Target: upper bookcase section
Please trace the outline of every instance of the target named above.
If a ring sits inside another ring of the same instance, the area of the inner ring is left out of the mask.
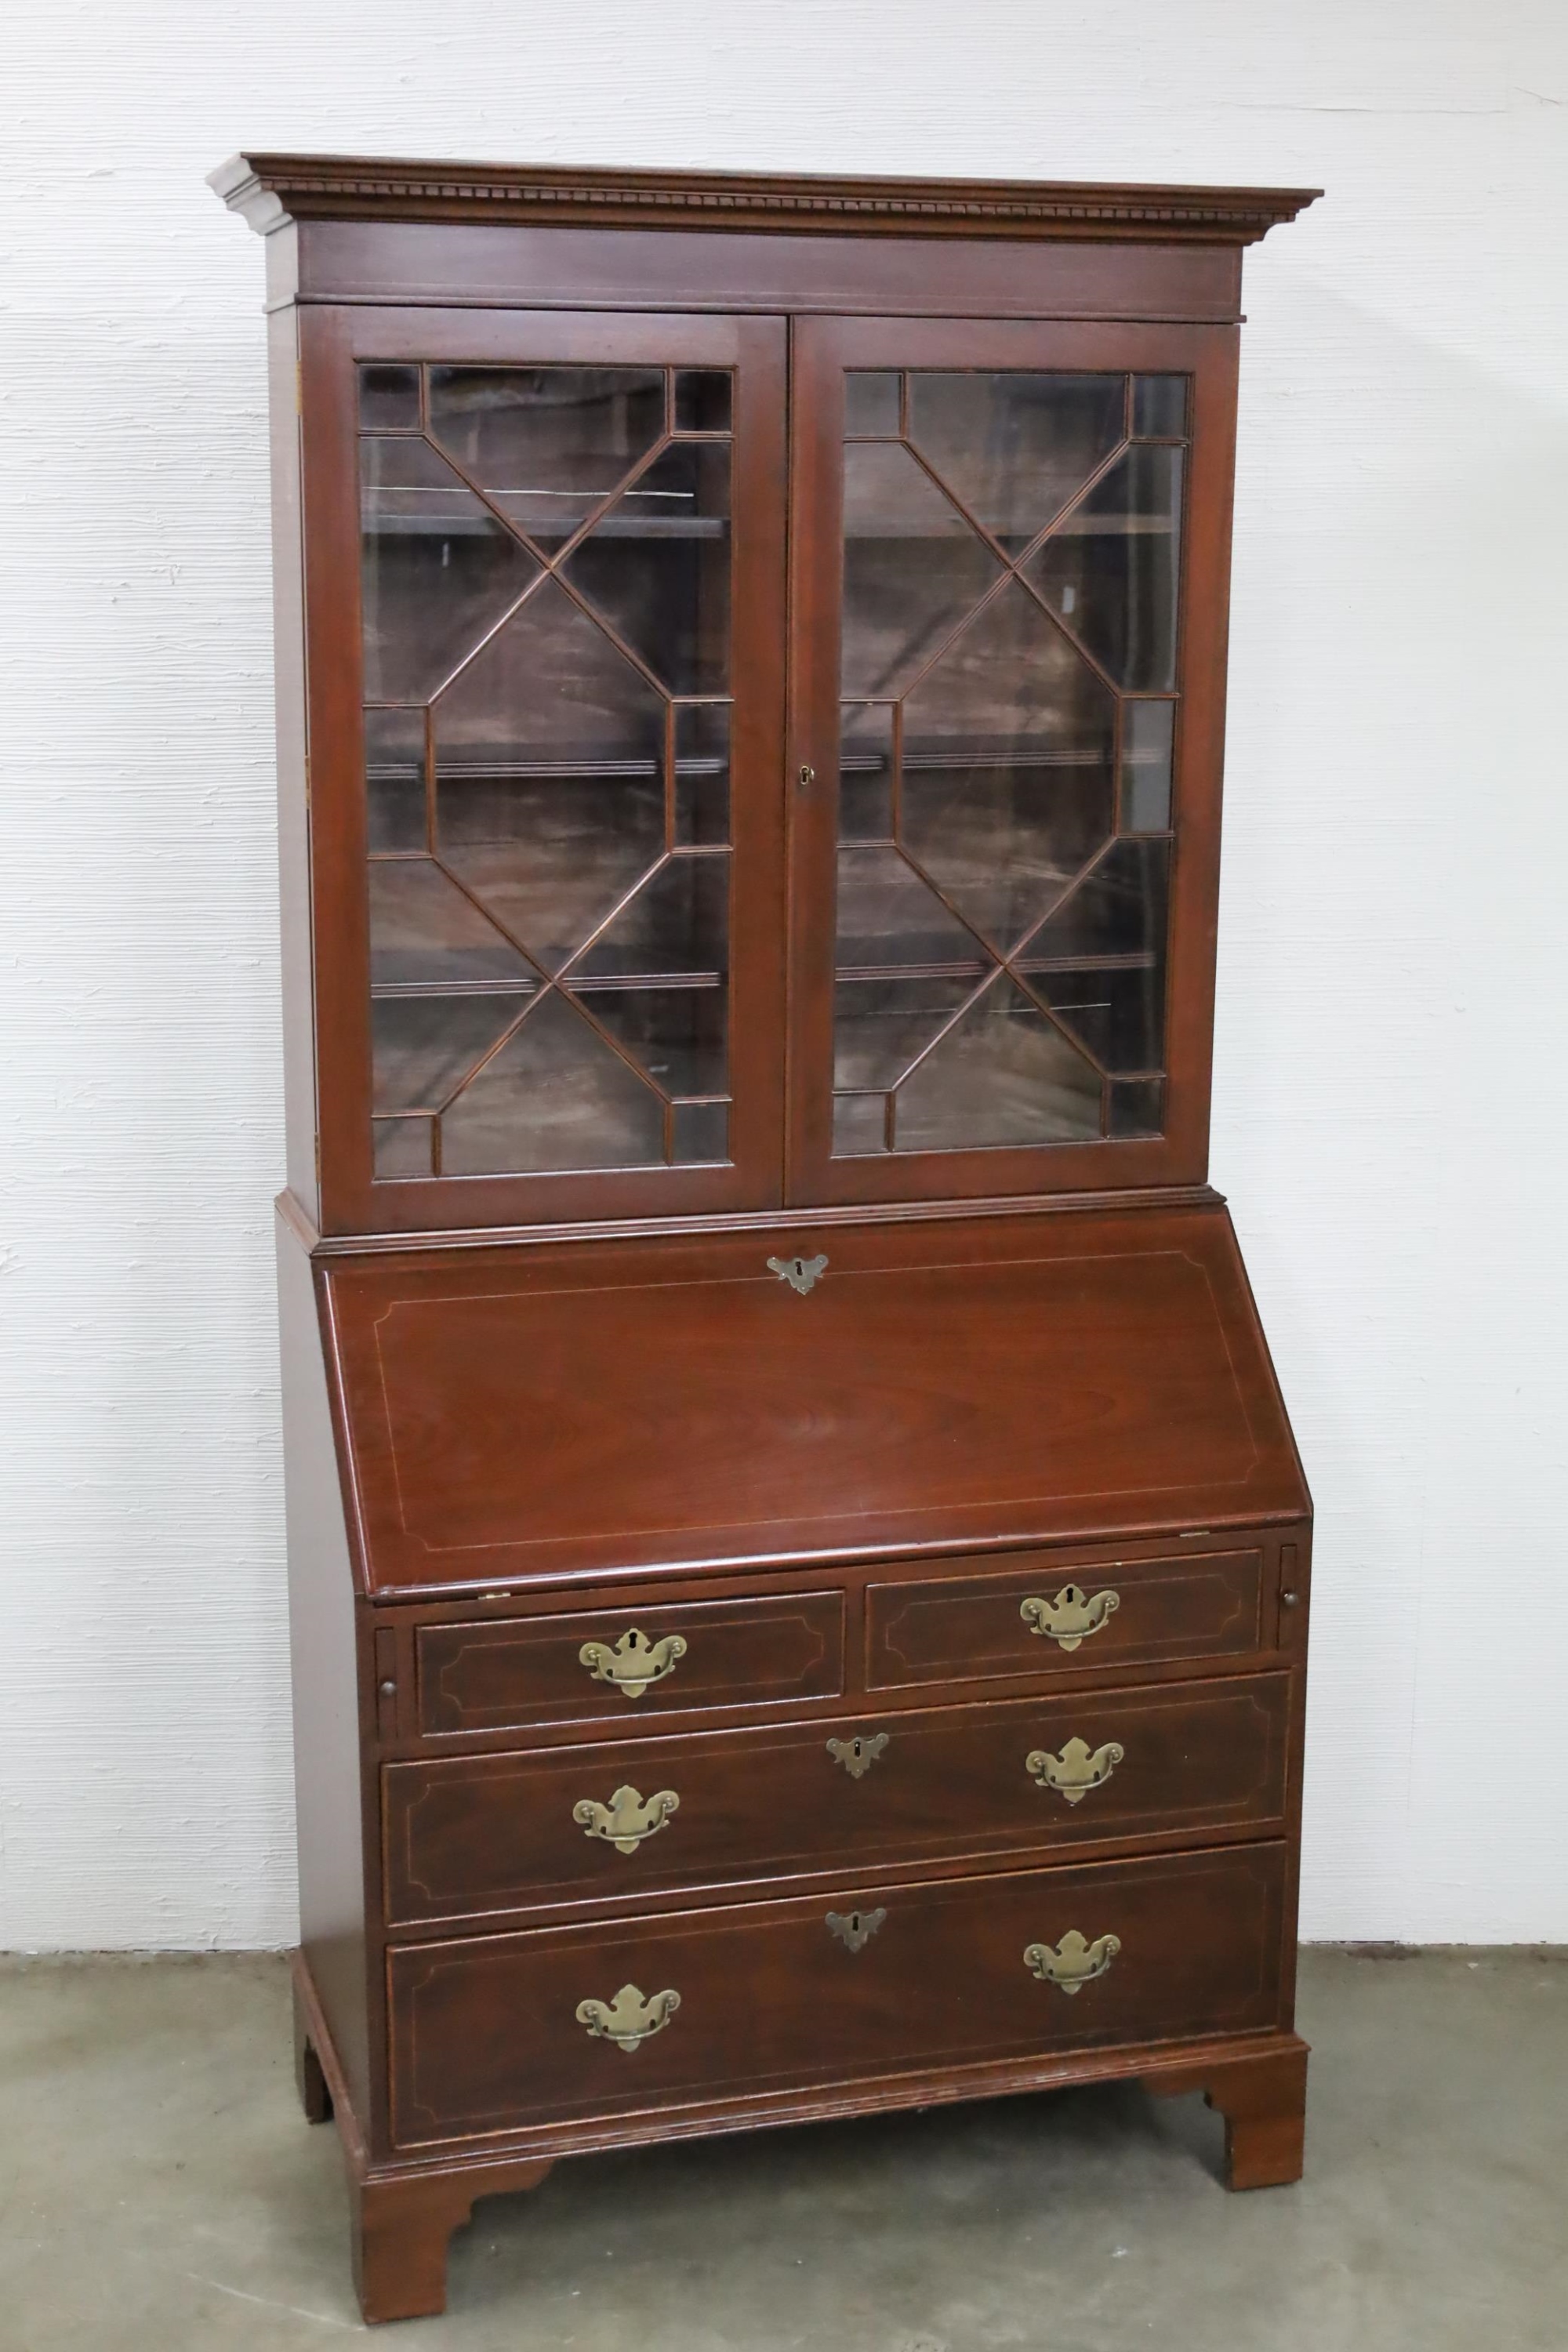
[[[898,306],[907,313],[1233,320],[1239,314],[1240,251],[1312,202],[1319,190],[652,171],[260,153],[237,155],[209,176],[217,194],[269,240],[269,300],[657,304],[678,299],[703,308],[843,311],[886,305],[898,252],[910,256]],[[856,262],[870,243],[883,251],[868,268]]]

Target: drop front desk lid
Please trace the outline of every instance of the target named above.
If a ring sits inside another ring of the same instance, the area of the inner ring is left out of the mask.
[[[384,1595],[642,1569],[783,1562],[1281,1521],[1309,1508],[1306,1489],[1227,1214],[1208,1206],[941,1219],[557,1244],[533,1242],[326,1260],[321,1277],[328,1366],[338,1391],[351,1523],[366,1588]],[[771,1265],[826,1260],[801,1289]]]

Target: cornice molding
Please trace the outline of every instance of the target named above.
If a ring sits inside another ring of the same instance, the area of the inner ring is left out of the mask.
[[[290,220],[341,218],[401,221],[519,221],[552,225],[737,229],[822,234],[888,234],[1021,239],[1122,240],[1246,246],[1294,216],[1322,191],[629,171],[276,154],[241,154],[208,175],[216,193],[264,236]]]

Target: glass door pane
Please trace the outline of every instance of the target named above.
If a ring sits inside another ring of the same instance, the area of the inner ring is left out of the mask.
[[[1044,1148],[1160,1135],[1163,1119],[1173,758],[1180,711],[1177,664],[1189,380],[1183,374],[1015,367],[850,369],[844,375],[832,1148],[835,1160]]]
[[[732,1159],[731,719],[736,666],[731,641],[732,371],[666,365],[471,365],[421,361],[358,365],[374,1163],[382,1181],[683,1168]]]

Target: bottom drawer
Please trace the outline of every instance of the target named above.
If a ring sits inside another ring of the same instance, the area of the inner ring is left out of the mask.
[[[1287,1848],[1270,1845],[879,1889],[863,1904],[811,1899],[678,1912],[610,1927],[552,1928],[402,1948],[389,1953],[394,2139],[403,2147],[549,2123],[638,2112],[1054,2051],[1266,2028],[1278,2021]]]

